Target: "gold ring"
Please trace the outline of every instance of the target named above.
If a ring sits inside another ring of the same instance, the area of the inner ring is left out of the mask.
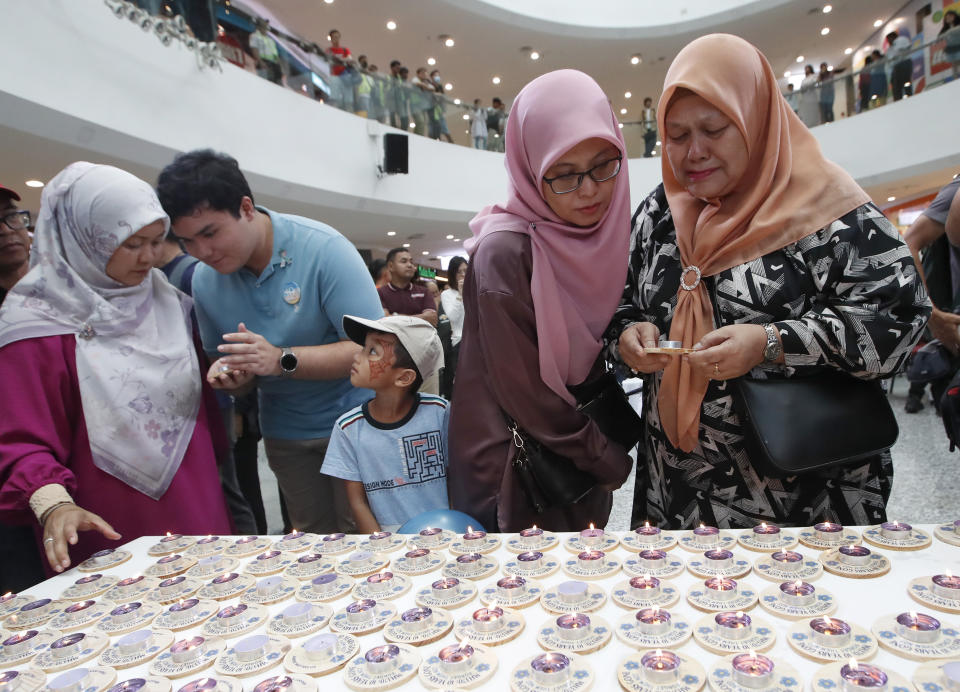
[[[719,374],[720,370],[718,361],[714,364],[715,368],[715,374]]]

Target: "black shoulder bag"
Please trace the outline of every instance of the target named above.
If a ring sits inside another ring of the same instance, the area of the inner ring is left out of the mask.
[[[551,507],[573,504],[579,501],[597,485],[597,478],[580,468],[570,459],[553,452],[521,428],[505,411],[504,414],[517,452],[512,464],[519,483],[531,507],[539,514]],[[606,373],[600,378],[578,390],[578,409],[596,423],[602,433],[628,450],[636,444],[643,432],[643,423],[630,404],[626,395],[612,373]]]
[[[824,368],[812,375],[773,379],[756,379],[746,375],[726,381],[744,431],[744,445],[754,468],[765,477],[784,478],[819,470],[850,465],[888,450],[896,441],[899,430],[893,411],[879,381],[859,379],[839,370]],[[724,325],[713,293],[714,314],[718,327]]]

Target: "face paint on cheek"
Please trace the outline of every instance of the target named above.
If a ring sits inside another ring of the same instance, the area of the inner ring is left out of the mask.
[[[379,343],[382,355],[370,357],[369,362],[370,377],[374,380],[380,378],[391,369],[395,360],[394,349],[394,344],[387,342]]]

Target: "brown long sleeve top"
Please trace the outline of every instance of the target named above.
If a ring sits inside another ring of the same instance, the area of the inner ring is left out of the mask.
[[[591,420],[550,389],[540,378],[536,316],[531,292],[532,252],[528,235],[505,231],[487,235],[474,251],[463,288],[465,318],[450,420],[450,465],[448,475],[451,506],[478,519],[488,530],[513,532],[535,524],[550,531],[583,530],[589,522],[604,527],[612,505],[612,493],[598,485],[576,504],[551,508],[539,515],[530,508],[511,466],[516,451],[503,414],[507,413],[529,434],[556,453],[573,460],[578,467],[595,475],[599,484],[620,485],[628,475],[632,464],[624,449],[604,436]]]

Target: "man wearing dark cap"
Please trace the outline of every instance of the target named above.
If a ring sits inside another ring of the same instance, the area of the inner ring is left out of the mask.
[[[29,253],[30,241],[28,231],[30,224],[30,215],[28,211],[18,209],[16,202],[21,200],[19,193],[0,184],[0,305],[8,292],[27,272],[29,267]]]

